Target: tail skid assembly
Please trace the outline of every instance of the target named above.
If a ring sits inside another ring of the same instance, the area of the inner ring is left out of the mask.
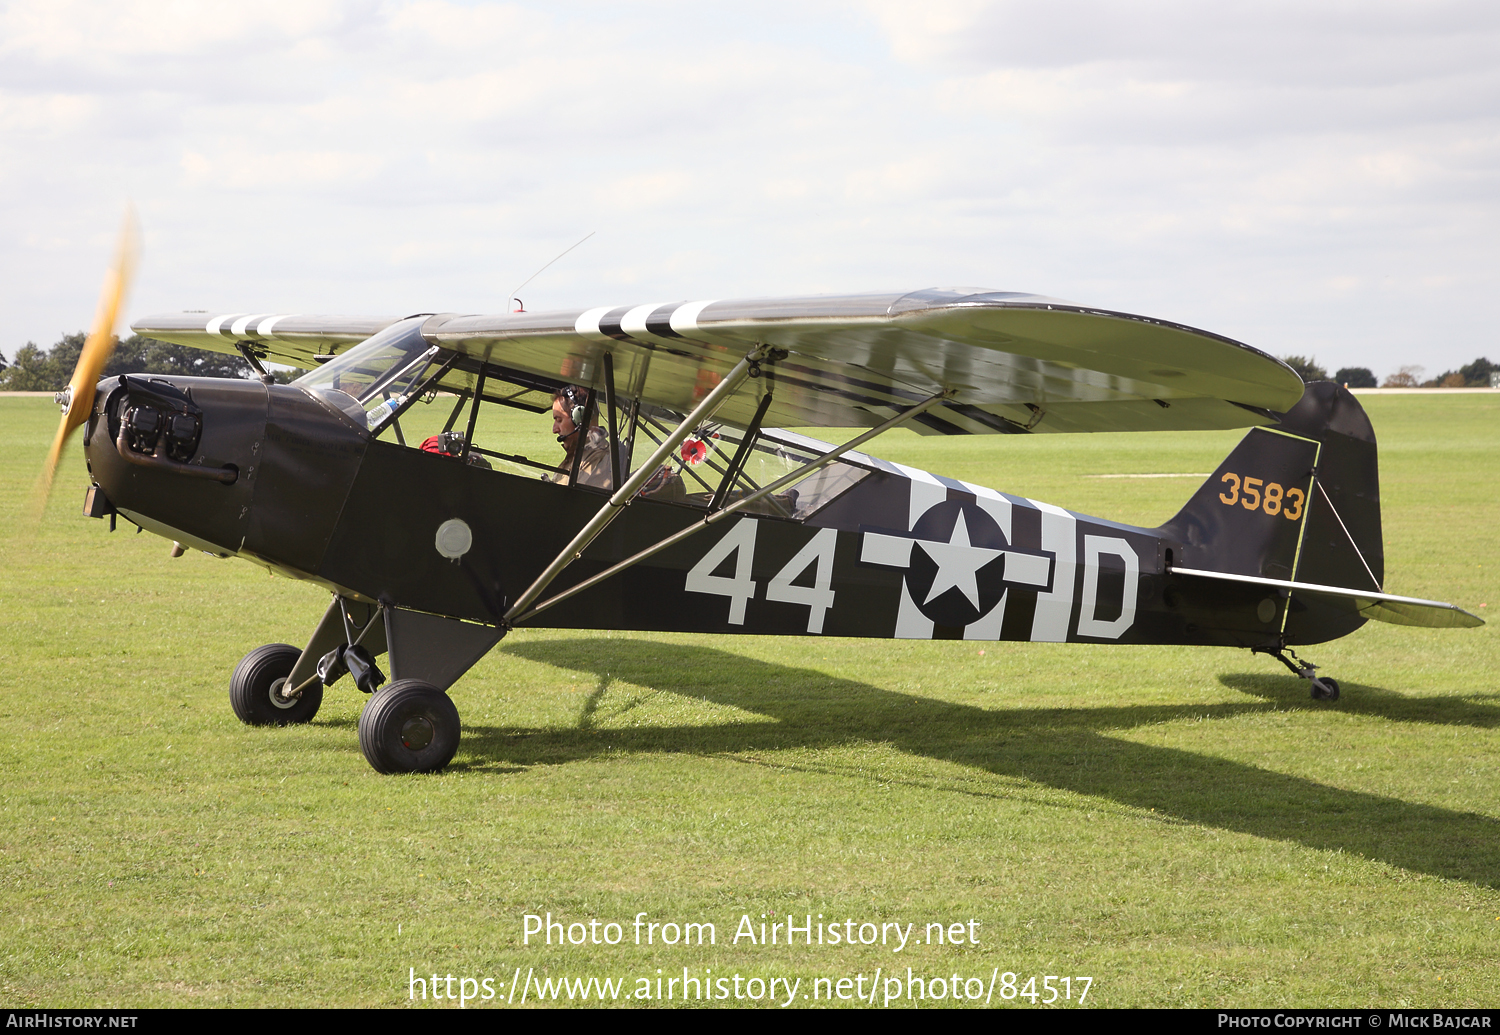
[[[1290,647],[1260,647],[1252,648],[1252,653],[1263,653],[1275,658],[1296,675],[1310,681],[1312,699],[1332,701],[1339,699],[1340,687],[1336,680],[1326,677],[1319,677],[1315,674],[1319,666],[1302,660]]]

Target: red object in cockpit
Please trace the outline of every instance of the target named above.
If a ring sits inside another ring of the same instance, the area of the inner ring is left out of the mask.
[[[695,466],[706,457],[708,450],[707,444],[700,439],[690,438],[684,442],[681,448],[681,456],[684,462],[691,466]]]

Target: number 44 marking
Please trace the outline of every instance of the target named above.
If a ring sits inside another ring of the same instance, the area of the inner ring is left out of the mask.
[[[687,574],[685,590],[691,592],[730,597],[729,624],[744,625],[747,603],[756,596],[756,584],[752,576],[756,534],[760,521],[742,517],[700,560]],[[809,606],[807,633],[822,634],[826,610],[833,605],[835,594],[831,587],[837,531],[826,527],[817,531],[809,541],[766,585],[765,600]],[[723,576],[713,574],[731,555],[735,555],[734,576]],[[799,586],[792,583],[815,565],[813,586]]]

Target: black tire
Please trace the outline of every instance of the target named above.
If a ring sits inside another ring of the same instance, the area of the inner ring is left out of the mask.
[[[237,665],[230,682],[230,703],[237,717],[246,724],[280,726],[306,723],[312,720],[320,708],[323,695],[323,684],[318,680],[305,689],[300,698],[288,701],[279,694],[302,652],[299,648],[285,644],[270,644],[252,650]]]
[[[431,684],[416,679],[406,679],[393,682],[375,692],[362,711],[359,722],[359,741],[366,759],[376,771],[385,774],[439,771],[451,761],[459,744],[461,729],[458,712],[448,695]]]
[[[1338,682],[1331,678],[1323,677],[1313,684],[1311,696],[1316,700],[1335,701],[1340,698],[1340,690]],[[1321,682],[1323,689],[1318,688]]]

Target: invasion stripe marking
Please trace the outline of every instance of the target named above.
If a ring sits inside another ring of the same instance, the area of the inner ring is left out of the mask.
[[[665,303],[652,303],[634,307],[625,312],[618,322],[622,333],[630,335],[642,335],[648,333],[647,320],[654,311],[662,307]]]
[[[892,398],[905,400],[912,403],[922,401],[930,396],[932,392],[919,392],[901,389],[890,385],[856,378],[830,370],[817,368],[795,363],[782,363],[778,365],[780,370],[791,370],[819,378],[838,381],[853,386],[876,392],[883,392]]]
[[[583,336],[596,339],[601,339],[608,337],[600,329],[601,319],[616,307],[600,307],[587,310],[579,315],[575,322],[575,332]]]
[[[645,337],[648,331],[648,320],[655,311],[666,307],[661,302],[647,305],[635,306],[601,307],[585,311],[576,318],[574,329],[580,336],[593,340],[616,340],[654,349],[661,348]],[[667,348],[671,354],[691,359],[702,358],[690,352]]]
[[[1011,503],[1010,499],[1003,494],[993,489],[965,482],[959,481],[964,490],[974,495],[977,500],[989,500],[1003,503],[1008,514]],[[1010,539],[1009,528],[1002,524],[1008,543]]]
[[[646,331],[656,336],[668,338],[680,338],[684,337],[671,327],[671,315],[682,306],[681,302],[660,306],[656,311],[649,315],[645,322]]]
[[[241,339],[245,337],[248,324],[252,321],[261,319],[268,314],[256,314],[249,316],[245,316],[235,320],[231,326],[230,333],[233,338],[237,339]]]
[[[971,404],[949,402],[944,405],[956,413],[976,423],[1002,434],[1031,434],[1032,432],[1020,423],[990,412]]]
[[[272,329],[276,323],[284,319],[291,318],[289,315],[275,315],[265,319],[261,320],[254,332],[258,336],[265,338],[272,336]]]
[[[896,470],[910,481],[935,486],[943,485],[934,475],[929,472],[897,463],[892,463]],[[929,501],[922,509],[911,516],[911,524],[915,523],[916,518],[930,506],[945,499],[945,493]]]
[[[621,306],[610,310],[598,320],[598,331],[608,338],[624,341],[630,337],[621,324],[622,319],[634,308]]]
[[[914,420],[945,435],[962,435],[973,434],[970,431],[934,415],[929,411],[915,416]]]
[[[947,487],[929,472],[898,465],[911,481],[909,485],[909,506],[908,531],[914,528],[921,517],[931,508],[947,500]],[[935,630],[935,623],[921,612],[915,600],[911,598],[908,585],[903,577],[895,634],[897,638],[914,638],[931,639]]]
[[[206,333],[217,336],[227,337],[222,328],[225,321],[231,321],[245,314],[235,313],[216,317],[208,321],[205,326]]]
[[[1035,500],[1027,500],[1041,512],[1041,550],[1055,554],[1052,591],[1037,594],[1031,637],[1034,642],[1066,642],[1071,619],[1076,565],[1075,516],[1064,509]]]
[[[787,376],[785,366],[778,365],[773,367],[776,383],[806,389],[811,391],[834,395],[857,403],[894,409],[899,411],[906,408],[902,405],[888,400],[860,394],[820,381],[813,381]],[[819,376],[817,372],[813,376]]]
[[[711,299],[686,303],[674,310],[669,318],[670,328],[682,336],[689,336],[700,331],[699,318],[704,310],[719,300]]]
[[[1012,516],[1012,502],[994,490],[959,482],[967,490],[974,494],[976,504],[995,521],[1006,544],[1013,547]],[[1009,590],[1007,585],[993,609],[964,628],[965,640],[998,640],[1002,634]],[[1004,576],[1006,582],[1025,581],[1017,577],[1018,571],[1013,559],[1021,555],[1007,551],[1005,555]],[[1026,562],[1022,561],[1019,574],[1032,575],[1025,568]]]

